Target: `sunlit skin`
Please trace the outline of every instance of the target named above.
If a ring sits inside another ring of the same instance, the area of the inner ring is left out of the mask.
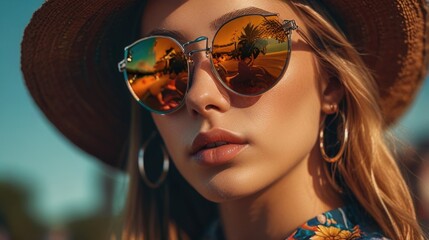
[[[337,109],[331,107],[339,102],[343,95],[343,90],[336,79],[326,75],[316,62],[316,55],[295,30],[292,34],[293,43],[291,59],[288,68],[277,85],[263,95],[256,97],[245,97],[236,95],[223,87],[212,72],[209,59],[202,53],[194,55],[195,66],[194,77],[183,107],[174,113],[165,115],[151,114],[155,122],[175,165],[187,181],[205,198],[219,203],[221,219],[227,239],[281,239],[286,237],[298,226],[318,214],[338,207],[342,205],[339,195],[328,183],[322,169],[323,161],[320,154],[318,143],[319,129],[325,115],[334,113]],[[279,14],[281,19],[294,19],[301,28],[305,30],[305,25],[286,3],[277,0],[267,1],[256,0],[252,1],[200,0],[178,1],[171,0],[157,1],[148,1],[142,17],[142,36],[157,29],[164,29],[178,31],[189,41],[201,36],[208,36],[210,42],[216,31],[212,26],[212,21],[231,11],[252,7]],[[204,166],[191,159],[189,150],[193,140],[199,132],[205,132],[215,128],[225,129],[245,139],[247,144],[238,155],[226,164],[218,166]]]

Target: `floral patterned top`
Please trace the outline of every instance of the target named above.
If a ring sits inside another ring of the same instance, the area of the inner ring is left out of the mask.
[[[357,210],[350,207],[344,207],[336,209],[321,214],[309,220],[296,229],[289,237],[285,238],[285,240],[332,240],[336,239],[353,240],[387,240],[387,238],[383,236],[375,223],[367,218],[361,216],[363,215]],[[220,240],[225,239],[218,220],[207,233],[203,239],[204,240]]]

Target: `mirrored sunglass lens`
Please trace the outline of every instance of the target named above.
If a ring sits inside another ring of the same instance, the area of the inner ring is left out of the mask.
[[[150,37],[139,42],[129,48],[127,54],[126,73],[129,87],[136,99],[142,104],[149,109],[158,112],[163,113],[172,111],[181,106],[187,89],[188,81],[188,67],[184,52],[179,44],[175,41],[167,37]]]
[[[275,85],[280,78],[286,66],[290,53],[290,41],[288,36],[283,29],[282,24],[276,16],[270,17],[265,17],[257,15],[238,17],[227,23],[220,28],[213,41],[213,63],[219,76],[226,85],[235,92],[245,95],[257,95],[266,91]]]

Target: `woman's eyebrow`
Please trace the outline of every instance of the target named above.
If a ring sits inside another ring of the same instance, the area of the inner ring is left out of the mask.
[[[231,20],[240,16],[247,15],[255,14],[268,15],[277,15],[277,13],[268,12],[268,11],[255,7],[248,7],[246,8],[238,9],[227,13],[221,16],[210,23],[210,28],[215,31],[220,28],[223,24]]]
[[[213,31],[217,31],[216,30],[225,23],[232,19],[245,15],[257,14],[264,15],[277,15],[277,13],[273,13],[256,7],[248,7],[246,8],[238,9],[227,13],[217,18],[210,23],[210,27]],[[163,28],[156,28],[151,31],[146,35],[148,36],[155,35],[159,35],[168,36],[173,38],[177,40],[181,43],[186,43],[184,42],[190,41],[184,35],[177,31]]]
[[[147,36],[155,35],[159,35],[171,37],[175,39],[182,44],[188,41],[183,34],[177,31],[163,28],[156,28],[158,29],[154,29],[147,34]]]

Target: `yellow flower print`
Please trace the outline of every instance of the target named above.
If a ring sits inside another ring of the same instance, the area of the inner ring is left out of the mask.
[[[353,229],[353,232],[352,232],[348,230],[341,230],[340,228],[329,226],[331,227],[327,227],[322,225],[318,225],[316,232],[315,230],[315,235],[310,238],[310,240],[352,240],[361,237],[359,226],[355,226]]]

